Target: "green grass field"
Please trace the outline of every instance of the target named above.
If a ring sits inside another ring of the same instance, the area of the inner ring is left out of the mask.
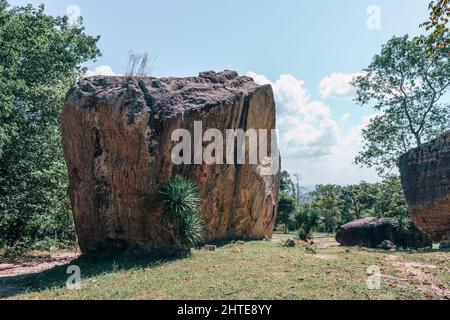
[[[305,243],[293,248],[284,248],[278,234],[278,241],[262,241],[248,242],[243,245],[229,244],[220,247],[214,252],[194,250],[189,258],[177,260],[142,257],[125,257],[94,260],[81,257],[70,264],[80,266],[82,274],[81,290],[70,290],[66,288],[67,264],[32,276],[0,278],[0,288],[3,288],[3,298],[14,299],[214,299],[450,299],[450,256],[448,252],[433,251],[420,253],[396,252],[332,246],[326,245],[333,242],[331,238],[317,239],[316,253],[311,252]],[[366,282],[368,277],[367,270],[370,265],[377,265],[381,271],[381,290],[368,290]],[[14,295],[14,288],[23,292]]]

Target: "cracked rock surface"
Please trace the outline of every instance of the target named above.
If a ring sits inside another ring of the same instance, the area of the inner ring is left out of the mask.
[[[206,240],[237,239],[262,239],[272,235],[278,204],[279,174],[267,176],[261,174],[261,168],[266,164],[262,160],[256,165],[174,165],[170,154],[177,143],[170,140],[174,129],[186,129],[194,136],[194,121],[203,121],[203,131],[212,128],[220,130],[225,137],[225,129],[275,129],[275,106],[272,88],[268,86],[257,86],[251,78],[238,76],[237,72],[225,71],[220,73],[210,72],[201,73],[198,77],[176,78],[93,77],[82,80],[68,92],[62,116],[63,146],[69,174],[70,186],[69,192],[80,246],[83,252],[137,249],[171,251],[176,245],[171,227],[162,222],[162,209],[159,194],[160,187],[173,177],[189,179],[198,185],[202,198],[201,211],[206,223]]]
[[[438,138],[409,151],[400,158],[399,163],[403,187],[409,213],[417,227],[431,236],[433,240],[438,241],[450,233],[450,131]]]

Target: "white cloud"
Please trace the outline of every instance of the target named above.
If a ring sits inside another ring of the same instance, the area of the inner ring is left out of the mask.
[[[351,126],[344,130],[332,117],[330,107],[319,101],[313,101],[304,86],[304,82],[290,75],[282,75],[274,83],[264,76],[249,71],[248,76],[253,78],[257,84],[269,84],[273,87],[277,108],[277,128],[279,132],[279,141],[283,164],[283,168],[292,172],[299,172],[303,178],[303,184],[308,185],[323,183],[329,183],[344,184],[357,183],[363,180],[371,182],[379,180],[375,171],[371,169],[362,169],[353,164],[354,158],[361,149],[362,143],[362,129],[368,125],[370,121],[375,115],[364,117],[359,125]],[[343,115],[340,119],[342,125],[352,116],[348,113]]]
[[[339,135],[339,127],[335,121],[331,118],[331,112],[329,107],[321,102],[312,100],[304,86],[304,82],[290,75],[281,75],[276,82],[272,82],[263,76],[250,72],[246,75],[253,78],[257,84],[271,84],[273,88],[277,105],[277,129],[279,129],[279,134],[280,148],[284,158],[311,158],[323,156],[329,154],[333,145],[336,143]]]
[[[351,84],[352,80],[358,76],[362,73],[347,74],[341,73],[333,73],[321,80],[319,86],[320,94],[325,98],[339,98],[344,99],[353,97],[355,93],[355,88]]]
[[[356,184],[363,180],[369,182],[376,182],[380,180],[375,170],[367,168],[361,168],[354,164],[355,157],[362,148],[362,129],[366,127],[377,114],[367,116],[363,117],[360,124],[350,127],[345,130],[340,128],[336,141],[329,149],[329,153],[310,159],[289,159],[283,158],[283,168],[291,172],[299,172],[302,176],[304,185],[328,184],[328,183],[344,185],[351,184]]]
[[[96,67],[95,66],[94,70],[88,70],[86,73],[85,77],[100,76],[119,76],[120,74],[115,73],[111,67],[107,65],[104,65]]]
[[[348,121],[350,119],[351,115],[352,114],[347,113],[343,115],[342,115],[340,119],[343,123]]]

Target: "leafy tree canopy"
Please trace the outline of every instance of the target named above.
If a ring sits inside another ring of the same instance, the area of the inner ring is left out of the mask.
[[[450,108],[442,99],[446,94],[450,85],[450,58],[449,54],[430,55],[426,45],[419,41],[412,40],[407,36],[394,37],[382,48],[381,53],[376,55],[370,65],[365,69],[363,74],[352,81],[356,89],[356,102],[361,105],[373,105],[378,113],[363,132],[364,143],[363,150],[356,158],[356,163],[362,165],[376,168],[381,175],[386,175],[392,172],[396,166],[399,156],[410,149],[438,136],[450,128]]]
[[[59,119],[66,92],[82,73],[81,64],[99,56],[97,45],[99,38],[90,36],[85,33],[82,22],[74,26],[70,25],[67,17],[53,17],[46,14],[43,6],[36,8],[31,5],[11,8],[5,0],[0,0],[0,246],[11,246],[20,242],[27,244],[50,238],[59,241],[74,238],[72,222],[66,196],[67,184],[67,174],[60,143],[60,132]]]
[[[449,54],[450,46],[450,29],[448,25],[450,14],[450,0],[434,0],[429,3],[430,16],[428,21],[425,22],[420,26],[425,28],[427,31],[431,31],[431,34],[425,42],[433,47],[434,51],[440,52],[444,54]]]

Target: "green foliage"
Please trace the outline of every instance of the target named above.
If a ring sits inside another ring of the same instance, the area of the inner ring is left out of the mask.
[[[377,184],[373,184],[362,182],[358,185],[352,185],[341,187],[338,198],[339,205],[341,213],[341,222],[343,224],[365,217],[363,216],[371,215],[371,210],[375,205],[376,202]]]
[[[330,233],[334,232],[337,228],[341,217],[341,212],[339,206],[339,194],[341,191],[341,187],[334,185],[318,185],[315,191],[311,193],[312,199],[313,199],[312,204],[313,208],[320,211],[320,216],[321,224],[323,227],[322,231],[325,232]]]
[[[190,181],[174,178],[164,185],[160,193],[163,199],[165,214],[166,218],[173,221],[179,220],[188,213],[195,212],[197,211],[201,201],[197,187],[192,183]]]
[[[297,229],[299,239],[305,241],[311,239],[312,235],[313,229],[317,227],[320,220],[320,212],[312,208],[308,205],[304,205],[293,215],[292,220],[293,229]]]
[[[298,228],[302,228],[308,233],[313,230],[313,229],[318,223],[320,219],[320,214],[318,210],[311,208],[309,205],[305,204],[300,206],[299,206],[298,210],[292,215],[291,220],[291,225],[293,230],[297,230]]]
[[[284,171],[282,171],[281,174],[280,187],[280,191],[285,192],[283,193],[294,195],[295,193],[295,186],[289,173],[290,172]]]
[[[386,177],[381,183],[372,183],[362,182],[357,185],[340,186],[334,185],[317,185],[315,191],[308,194],[312,201],[309,203],[300,201],[291,193],[286,192],[286,188],[280,193],[279,212],[277,218],[277,226],[285,224],[287,231],[292,231],[296,230],[306,236],[315,231],[330,233],[335,232],[344,224],[366,217],[396,217],[407,220],[408,214],[401,184],[400,178],[395,176]],[[286,173],[283,181],[290,181],[290,176]],[[290,183],[285,183],[285,185],[290,185]]]
[[[432,32],[426,40],[426,43],[431,46],[433,50],[432,52],[440,54],[439,52],[448,54],[449,50],[450,42],[450,29],[448,25],[450,14],[450,0],[434,0],[429,3],[430,16],[428,21],[425,22],[420,26]]]
[[[311,208],[306,204],[299,203],[297,197],[285,191],[281,191],[280,196],[277,220],[276,225],[285,225],[285,232],[297,230],[302,227],[305,232],[310,235],[313,228],[317,225],[319,218],[319,213]]]
[[[298,205],[299,205],[295,197],[294,196],[282,191],[280,194],[279,204],[278,209],[277,222],[275,222],[279,225],[283,224],[289,228],[292,215],[298,210]]]
[[[204,226],[204,222],[199,213],[199,208],[201,200],[197,187],[189,181],[174,178],[162,187],[160,192],[164,207],[164,217],[175,229],[175,234],[180,244],[190,247],[194,247],[203,241]]]
[[[394,37],[383,46],[380,54],[375,55],[370,65],[364,70],[363,74],[353,81],[356,91],[355,101],[362,106],[371,105],[378,111],[378,115],[372,119],[368,127],[363,130],[364,145],[363,150],[356,158],[356,163],[364,166],[376,168],[381,176],[387,176],[395,169],[399,156],[410,149],[434,138],[448,130],[450,126],[450,107],[442,101],[450,86],[450,56],[447,52],[434,55],[429,55],[429,47],[423,43],[424,37],[419,37],[411,41],[407,35],[402,37]]]
[[[413,227],[414,225],[412,221],[409,217],[402,216],[398,216],[394,218],[393,225],[394,229],[399,233],[404,235],[409,233],[409,232]]]
[[[312,233],[308,233],[304,228],[299,228],[297,232],[298,239],[304,241],[310,240],[312,237]]]
[[[281,173],[280,186],[280,191],[286,193],[286,194],[294,196],[299,203],[304,202],[306,197],[304,188],[301,187],[300,183],[301,177],[299,174],[295,174],[291,175],[290,173],[286,171],[282,171]]]
[[[377,184],[377,191],[375,195],[375,201],[373,207],[373,213],[372,215],[380,217],[407,217],[408,213],[399,176],[398,177],[393,176],[385,179],[382,184]]]
[[[75,27],[69,25],[67,17],[52,17],[45,14],[43,5],[36,9],[32,5],[10,8],[5,0],[0,0],[0,243],[0,247],[11,247],[17,245],[28,247],[39,242],[41,246],[66,244],[74,240],[74,229],[66,193],[68,185],[66,168],[60,143],[60,131],[59,120],[66,92],[82,73],[81,64],[98,56],[97,43],[98,39],[85,34],[82,23]]]
[[[181,220],[181,224],[179,225],[179,229],[180,239],[184,245],[190,247],[194,247],[203,242],[204,234],[204,230],[205,228],[203,219],[198,212],[192,212],[192,213],[185,215],[184,219]]]

